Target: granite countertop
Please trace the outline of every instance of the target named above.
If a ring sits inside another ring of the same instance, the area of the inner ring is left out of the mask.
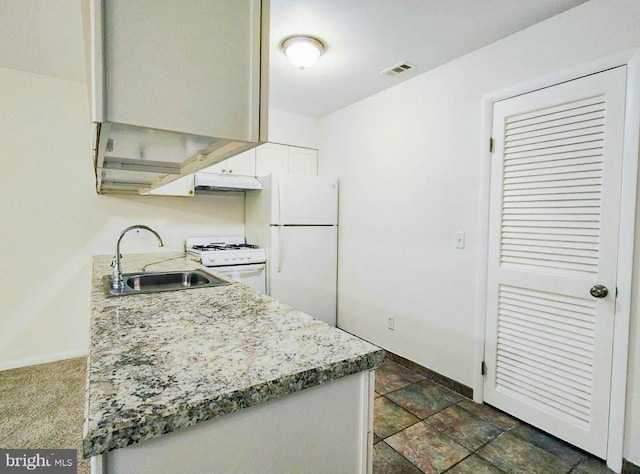
[[[95,256],[94,260],[91,300],[91,339],[87,376],[83,455],[89,457],[149,439],[354,373],[377,368],[385,353],[377,347],[239,283],[216,287],[106,298],[102,285],[102,276],[111,273],[111,256]],[[177,270],[204,268],[182,254],[155,253],[123,256],[123,272]]]

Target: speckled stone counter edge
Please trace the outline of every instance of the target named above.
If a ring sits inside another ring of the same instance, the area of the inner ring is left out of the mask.
[[[251,387],[247,390],[231,392],[223,396],[204,401],[192,406],[185,406],[178,414],[163,418],[138,420],[135,424],[122,429],[109,431],[103,435],[91,437],[83,440],[83,456],[86,458],[116,449],[126,447],[151,438],[195,425],[197,423],[231,413],[272,400],[346,376],[377,368],[385,358],[385,351],[379,350],[368,354],[330,364],[325,367],[291,375]]]
[[[116,449],[129,446],[161,435],[192,426],[198,423],[237,411],[346,376],[363,371],[376,369],[384,359],[386,352],[372,345],[372,350],[361,354],[325,363],[304,371],[288,374],[244,388],[211,396],[205,400],[190,402],[186,400],[176,406],[170,414],[147,414],[136,420],[129,419],[126,424],[116,423],[101,424],[100,428],[87,432],[87,415],[89,411],[89,385],[91,369],[87,370],[87,402],[85,406],[85,429],[83,443],[83,456],[86,458]],[[144,256],[145,266],[163,264],[184,258],[184,254],[150,254]],[[102,313],[96,306],[97,298],[102,299],[101,281],[97,278],[102,272],[96,272],[94,259],[94,276],[92,284],[92,318]],[[177,263],[180,267],[199,268],[199,265],[186,259]],[[88,364],[92,364],[91,354],[88,359]]]

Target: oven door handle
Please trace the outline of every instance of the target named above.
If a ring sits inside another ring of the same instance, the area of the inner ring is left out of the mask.
[[[260,271],[264,271],[265,267],[265,263],[254,263],[252,264],[243,264],[230,266],[212,267],[207,267],[207,270],[214,273],[220,273],[222,274],[235,272],[242,273]]]
[[[231,273],[236,273],[240,275],[243,275],[249,273],[254,273],[258,272],[258,273],[264,270],[264,266],[259,266],[261,267],[245,268],[239,267],[233,270]]]

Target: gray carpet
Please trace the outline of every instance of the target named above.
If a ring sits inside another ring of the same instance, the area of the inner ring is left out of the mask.
[[[0,447],[5,448],[36,449],[78,449],[78,474],[90,474],[89,461],[82,459],[81,452],[82,429],[84,413],[84,394],[86,371],[86,358],[82,357],[51,363],[3,371],[0,372]]]

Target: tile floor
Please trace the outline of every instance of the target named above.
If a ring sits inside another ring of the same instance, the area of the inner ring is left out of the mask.
[[[376,373],[374,409],[374,437],[373,474],[435,473],[468,474],[530,473],[535,474],[590,474],[611,473],[603,462],[576,448],[486,405],[480,405],[449,389],[430,380],[399,364],[387,359]]]

